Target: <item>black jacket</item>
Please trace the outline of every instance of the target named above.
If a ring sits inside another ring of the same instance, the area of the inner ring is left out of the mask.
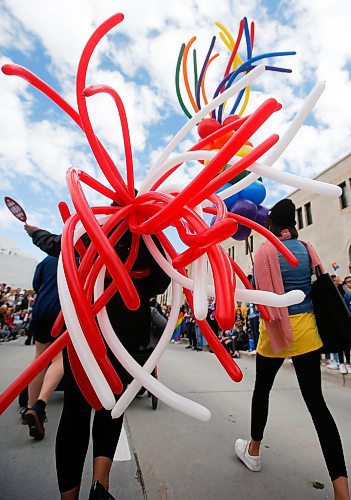
[[[142,239],[141,238],[138,254],[132,270],[135,271],[150,268],[150,274],[147,278],[135,279],[133,282],[138,292],[140,299],[140,305],[139,309],[135,311],[131,311],[127,308],[118,292],[113,296],[106,306],[108,315],[112,325],[122,343],[129,352],[135,351],[140,347],[145,347],[149,344],[150,336],[151,319],[150,312],[150,298],[165,291],[170,283],[170,279],[167,274],[163,271],[153,258]],[[61,235],[56,235],[41,229],[34,232],[32,236],[33,243],[43,251],[49,255],[58,257],[61,251]],[[115,246],[115,250],[123,263],[125,262],[129,254],[131,243],[131,234],[128,230]],[[90,243],[90,239],[86,236],[81,239],[86,246]],[[105,279],[105,288],[110,284],[111,279]],[[158,241],[154,237],[154,240],[159,249],[163,252]]]

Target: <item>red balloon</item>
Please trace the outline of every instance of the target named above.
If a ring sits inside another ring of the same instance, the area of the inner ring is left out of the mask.
[[[197,127],[197,129],[199,136],[203,139],[213,133],[220,129],[221,127],[220,123],[214,118],[203,118],[199,123]]]
[[[11,383],[9,387],[0,395],[0,415],[7,408],[27,385],[46,367],[47,367],[50,362],[70,341],[68,333],[62,335],[45,350],[39,357],[35,359],[25,371]]]
[[[228,115],[224,120],[222,124],[223,126],[228,125],[228,124],[233,122],[236,121],[241,118],[240,115]]]
[[[201,200],[194,201],[194,193],[198,193],[205,189],[208,184],[228,162],[232,157],[252,135],[268,118],[272,113],[276,111],[277,103],[276,99],[270,98],[265,101],[244,123],[210,162],[205,169],[201,172],[169,203],[152,217],[139,225],[138,234],[144,233],[149,234],[158,232],[173,223],[174,219],[178,217],[179,212],[183,209],[184,205],[190,201],[193,207]],[[247,168],[246,164],[243,169]]]

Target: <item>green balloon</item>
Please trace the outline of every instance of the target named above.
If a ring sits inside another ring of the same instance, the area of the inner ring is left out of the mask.
[[[245,170],[239,174],[229,181],[230,183],[234,185],[235,184],[246,177],[249,173],[249,172]]]

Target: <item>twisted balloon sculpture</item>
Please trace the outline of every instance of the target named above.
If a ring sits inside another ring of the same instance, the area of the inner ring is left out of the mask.
[[[96,159],[110,187],[105,186],[84,172],[70,168],[67,173],[67,182],[75,213],[71,214],[66,204],[61,201],[59,208],[63,219],[62,248],[58,268],[58,285],[62,312],[55,323],[52,334],[57,337],[65,323],[67,330],[28,368],[22,373],[0,397],[0,412],[4,410],[22,389],[63,347],[67,347],[72,371],[84,396],[93,407],[111,409],[113,418],[122,414],[142,385],[166,403],[184,413],[205,421],[211,417],[208,409],[171,391],[150,374],[170,341],[178,316],[183,288],[201,331],[232,380],[241,381],[242,372],[218,340],[206,321],[208,296],[215,296],[217,305],[216,318],[221,329],[230,329],[234,323],[234,299],[257,303],[263,318],[270,318],[263,305],[286,306],[303,300],[304,294],[298,290],[279,296],[269,292],[253,290],[244,273],[218,243],[236,233],[239,223],[257,231],[270,240],[291,264],[296,266],[299,262],[276,237],[259,224],[239,214],[228,212],[223,200],[228,193],[216,193],[227,181],[247,169],[252,173],[230,188],[234,192],[263,175],[291,185],[327,195],[340,195],[337,187],[276,171],[270,168],[290,142],[323,89],[323,85],[317,86],[283,136],[272,134],[255,147],[251,146],[245,155],[237,157],[237,152],[246,145],[251,137],[282,106],[273,98],[267,99],[250,116],[242,116],[210,133],[188,152],[169,156],[195,125],[234,95],[242,93],[265,69],[264,65],[254,67],[250,49],[244,75],[234,84],[228,69],[222,85],[212,101],[201,106],[199,96],[205,70],[199,78],[196,89],[196,113],[174,137],[148,172],[136,197],[134,186],[133,160],[127,119],[122,100],[116,90],[106,85],[86,86],[86,75],[90,59],[100,39],[124,19],[122,14],[115,14],[96,29],[84,49],[79,64],[76,83],[77,111],[49,86],[25,68],[10,63],[2,67],[4,74],[20,76],[45,94],[68,114],[84,132]],[[141,366],[128,354],[111,326],[105,305],[118,290],[129,310],[137,310],[141,302],[132,279],[139,278],[132,269],[138,252],[141,237],[156,261],[172,279],[172,308],[167,326],[157,346],[145,364]],[[85,100],[99,93],[109,94],[117,108],[123,136],[126,164],[126,181],[122,176],[94,132]],[[184,161],[207,160],[200,173],[186,186],[165,186],[164,182]],[[116,404],[114,393],[122,393],[122,385],[106,354],[106,344],[134,379]],[[83,191],[84,183],[119,205],[115,206],[90,207]],[[116,253],[113,247],[128,229],[132,234],[131,252],[124,264]],[[169,226],[174,226],[188,249],[178,254],[163,232]],[[231,132],[219,151],[204,150],[205,145]],[[206,285],[207,260],[212,268],[214,286]],[[204,222],[204,213],[215,215],[215,221],[212,226]],[[155,235],[164,247],[165,259],[150,235]],[[80,239],[86,232],[92,243],[86,249]],[[113,282],[104,291],[104,278],[107,270]],[[188,278],[185,267],[193,262],[193,279]],[[242,281],[246,289],[236,288],[236,276]],[[76,265],[75,250],[80,254],[80,266]],[[229,69],[237,52],[234,46]],[[258,162],[265,153],[265,164]]]

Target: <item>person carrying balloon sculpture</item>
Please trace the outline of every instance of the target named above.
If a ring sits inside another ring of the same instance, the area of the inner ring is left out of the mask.
[[[90,429],[91,407],[79,389],[71,369],[66,348],[63,352],[64,372],[64,404],[56,439],[56,465],[59,488],[62,500],[78,500],[84,463],[90,439]],[[136,311],[129,311],[118,291],[105,306],[111,323],[120,340],[129,353],[136,358],[138,350],[149,345],[151,324],[150,298],[164,292],[170,283],[170,279],[157,264],[147,249],[141,238],[136,260],[132,271],[147,271],[147,277],[132,280],[138,292],[141,305]],[[108,491],[110,470],[122,427],[123,416],[113,420],[110,411],[103,408],[95,412],[92,429],[93,449],[93,477],[89,500],[114,500]],[[55,235],[45,230],[26,224],[25,229],[32,238],[34,244],[50,255],[58,257],[61,251],[61,235]],[[125,262],[129,254],[132,235],[128,229],[114,247],[121,261]],[[106,344],[107,355],[125,388],[131,382],[132,378],[115,357]],[[86,247],[91,242],[87,236],[81,239]],[[105,289],[111,282],[111,278],[105,278]],[[156,239],[155,243],[160,247]]]
[[[269,308],[270,320],[261,323],[256,360],[256,380],[252,398],[251,419],[251,440],[237,439],[235,443],[235,451],[240,460],[252,471],[257,472],[261,470],[260,448],[268,416],[269,395],[276,375],[286,358],[291,357],[293,362],[301,392],[316,429],[334,490],[335,500],[349,500],[347,473],[341,441],[336,424],[324,400],[321,385],[320,355],[319,350],[323,345],[317,329],[311,296],[311,276],[314,268],[321,263],[311,244],[298,240],[295,217],[295,206],[291,200],[285,199],[278,202],[269,212],[266,225],[269,230],[283,241],[284,245],[298,258],[299,265],[294,268],[284,260],[273,245],[267,241],[258,248],[254,261],[254,277],[256,288],[281,293],[300,288],[305,294],[303,302],[284,308]]]

